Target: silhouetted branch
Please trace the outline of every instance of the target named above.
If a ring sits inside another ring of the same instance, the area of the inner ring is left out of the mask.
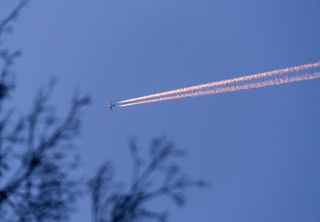
[[[14,87],[13,74],[11,70],[15,60],[21,54],[19,50],[13,52],[7,49],[0,49],[0,221],[10,222],[21,221],[67,221],[73,208],[73,204],[80,192],[80,181],[70,174],[78,164],[78,156],[74,151],[73,141],[79,136],[81,111],[90,101],[89,96],[73,96],[68,113],[63,118],[59,118],[50,100],[54,85],[53,81],[46,87],[39,89],[30,112],[24,116],[17,116],[12,108],[2,105],[3,101],[9,97],[9,93]],[[18,4],[0,24],[0,43],[4,33],[12,31],[12,24],[29,1],[21,0]]]
[[[0,22],[0,38],[1,38],[3,34],[8,32],[12,32],[13,28],[11,24],[12,22],[18,18],[22,9],[28,4],[30,0],[21,0],[15,8],[10,12],[8,16],[1,21]]]
[[[11,109],[6,111],[2,109],[2,104],[4,99],[8,98],[9,92],[14,86],[13,81],[8,78],[11,74],[10,70],[13,65],[16,58],[20,55],[19,51],[12,52],[9,50],[0,48],[0,110],[2,115],[0,117],[0,179],[3,177],[4,173],[10,169],[9,161],[9,157],[12,151],[10,146],[4,146],[7,139],[8,135],[4,132],[8,130],[9,121],[11,122],[13,110]],[[23,7],[24,3],[20,2],[9,14],[3,21],[0,21],[0,47],[2,42],[2,37],[4,32],[12,30],[11,24],[18,15],[20,11]],[[18,132],[13,132],[8,139],[14,139],[17,133]],[[3,199],[4,194],[0,193],[0,199]],[[0,188],[2,184],[2,180],[0,180]]]
[[[4,138],[11,138],[6,141],[6,146],[13,150],[19,146],[24,148],[19,155],[11,160],[15,159],[19,164],[14,172],[6,169],[8,175],[5,183],[0,188],[0,207],[10,201],[11,205],[19,206],[20,213],[25,217],[33,215],[36,219],[49,217],[52,218],[62,214],[67,215],[70,210],[68,205],[71,199],[75,199],[75,195],[77,191],[77,182],[68,176],[68,171],[76,163],[77,159],[72,160],[68,159],[67,155],[72,149],[72,141],[78,136],[80,124],[80,110],[90,102],[89,97],[74,97],[68,114],[63,120],[59,121],[48,103],[50,93],[45,91],[40,91],[37,96],[31,113],[17,122],[12,131]],[[44,204],[39,205],[39,201],[46,200]],[[26,208],[28,213],[22,211]],[[6,154],[6,159],[8,158],[8,154]]]
[[[0,109],[4,98],[6,98],[9,93],[9,91],[13,89],[14,85],[14,84],[12,77],[14,76],[11,75],[11,79],[8,79],[9,74],[12,74],[11,72],[11,68],[13,65],[17,57],[21,56],[21,52],[18,50],[11,51],[11,50],[4,48],[0,48]],[[5,33],[11,33],[13,30],[13,23],[19,16],[23,8],[28,4],[29,0],[20,0],[18,3],[5,18],[1,21],[0,22],[0,46],[2,46],[3,41],[3,37]]]
[[[147,218],[161,222],[165,222],[167,219],[167,215],[164,213],[153,212],[149,210],[145,210],[143,209],[138,212],[138,215],[141,215],[142,218]]]
[[[185,202],[185,198],[184,189],[191,187],[205,187],[207,182],[190,179],[181,173],[179,168],[176,163],[176,158],[184,156],[184,152],[175,148],[174,144],[168,141],[164,138],[157,138],[152,141],[150,148],[150,157],[147,161],[139,156],[138,149],[135,140],[131,140],[129,144],[133,163],[133,170],[132,183],[127,191],[122,191],[121,189],[115,190],[119,186],[113,186],[113,171],[109,162],[101,166],[95,176],[90,182],[91,195],[93,210],[92,210],[94,222],[127,222],[136,221],[142,219],[149,219],[162,222],[167,221],[167,217],[165,213],[151,211],[146,208],[146,203],[156,199],[162,196],[166,196],[172,199],[177,205],[182,206]],[[162,173],[163,181],[161,186],[156,185],[161,184],[158,179]]]

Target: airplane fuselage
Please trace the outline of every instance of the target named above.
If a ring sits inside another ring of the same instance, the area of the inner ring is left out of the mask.
[[[108,107],[112,112],[113,110],[113,108],[117,106],[114,104],[113,105],[111,101],[109,105],[108,103]]]

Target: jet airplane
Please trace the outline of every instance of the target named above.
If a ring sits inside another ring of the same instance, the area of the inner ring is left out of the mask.
[[[113,108],[116,107],[116,104],[113,104],[112,101],[106,106],[112,111],[113,111]]]

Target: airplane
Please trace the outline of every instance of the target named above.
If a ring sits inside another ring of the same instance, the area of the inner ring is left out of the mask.
[[[113,111],[113,108],[116,107],[116,104],[113,104],[112,101],[106,106],[112,111]]]

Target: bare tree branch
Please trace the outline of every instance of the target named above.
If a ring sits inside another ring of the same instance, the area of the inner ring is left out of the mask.
[[[3,101],[9,97],[9,92],[13,91],[14,83],[12,69],[16,58],[21,55],[20,51],[13,51],[0,48],[0,221],[8,222],[25,221],[31,222],[38,221],[67,221],[73,209],[73,204],[79,195],[81,182],[71,174],[78,164],[78,156],[74,149],[73,143],[80,133],[81,121],[81,113],[84,107],[88,105],[90,101],[89,96],[73,96],[68,113],[62,119],[56,113],[53,105],[50,101],[54,86],[53,82],[38,91],[31,110],[28,115],[17,116],[12,108],[2,105]],[[0,43],[4,34],[12,30],[13,21],[17,19],[21,11],[30,0],[21,0],[18,4],[0,24]]]
[[[21,0],[15,8],[10,12],[8,16],[1,21],[0,22],[0,39],[4,33],[8,32],[12,32],[13,28],[12,26],[12,22],[18,18],[22,9],[28,4],[30,0]]]
[[[94,222],[131,222],[138,221],[142,219],[148,219],[163,222],[167,221],[167,215],[161,212],[153,212],[146,208],[146,203],[157,199],[162,196],[166,196],[173,200],[177,205],[182,206],[185,202],[185,195],[184,191],[188,188],[192,187],[201,188],[206,186],[206,182],[190,179],[182,174],[176,163],[176,158],[184,156],[184,152],[175,148],[174,144],[162,137],[153,140],[150,147],[150,156],[149,160],[142,159],[139,155],[137,146],[135,140],[131,140],[129,144],[133,163],[133,173],[131,185],[127,191],[119,190],[117,186],[113,186],[113,171],[109,162],[100,167],[93,179],[90,181],[90,185],[92,202],[92,210]],[[163,179],[162,185],[158,186],[160,177],[164,178]]]

